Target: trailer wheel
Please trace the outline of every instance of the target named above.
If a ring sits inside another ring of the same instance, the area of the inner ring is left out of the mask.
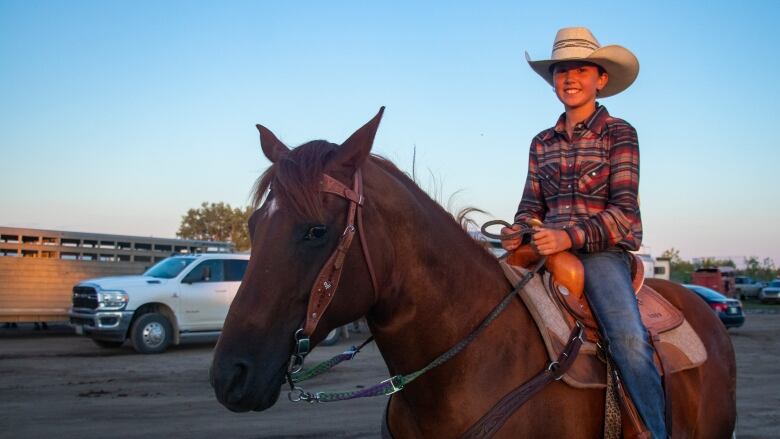
[[[172,339],[172,326],[166,317],[157,313],[148,313],[140,316],[133,324],[131,332],[131,337],[132,343],[136,351],[143,354],[155,354],[165,352]]]
[[[98,347],[108,349],[113,348],[119,348],[125,342],[121,341],[111,341],[94,339],[92,340]]]

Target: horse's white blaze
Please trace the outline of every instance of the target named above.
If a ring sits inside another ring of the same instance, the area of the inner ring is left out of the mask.
[[[261,209],[263,209],[265,217],[270,219],[279,209],[278,203],[276,199],[270,199],[265,202]]]

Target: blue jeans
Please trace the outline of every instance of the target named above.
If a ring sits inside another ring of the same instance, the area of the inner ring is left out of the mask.
[[[667,438],[665,419],[665,402],[661,379],[654,364],[653,351],[648,338],[648,334],[641,320],[631,281],[630,254],[622,250],[609,250],[602,252],[576,255],[582,260],[585,271],[585,286],[586,296],[600,327],[601,334],[618,371],[627,392],[630,396],[639,414],[654,438]]]

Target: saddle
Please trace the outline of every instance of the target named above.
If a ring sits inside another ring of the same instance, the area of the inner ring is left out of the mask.
[[[569,334],[578,321],[585,327],[585,341],[576,360],[563,377],[563,381],[574,388],[607,388],[607,360],[600,348],[598,324],[592,313],[584,291],[584,268],[578,258],[568,251],[549,256],[545,264],[546,272],[533,278],[524,288],[520,296],[537,324],[551,361],[556,359],[564,349]],[[632,262],[632,278],[642,320],[648,331],[655,353],[655,363],[660,375],[666,380],[670,374],[697,367],[707,360],[706,349],[698,336],[679,310],[651,288],[643,284],[644,274],[642,261],[635,256]],[[515,286],[531,265],[541,257],[530,245],[524,245],[499,260],[508,280]],[[630,430],[641,430],[637,415],[630,401],[623,401],[623,424]]]

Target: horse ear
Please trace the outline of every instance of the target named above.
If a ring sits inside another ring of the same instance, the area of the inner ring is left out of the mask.
[[[265,155],[272,163],[276,163],[279,159],[290,151],[288,147],[281,142],[269,129],[259,124],[256,125],[256,126],[260,134],[261,147]]]
[[[376,133],[385,108],[384,105],[373,118],[362,127],[353,133],[338,149],[334,158],[328,166],[332,168],[337,167],[346,168],[352,171],[356,170],[366,159],[371,151]]]

